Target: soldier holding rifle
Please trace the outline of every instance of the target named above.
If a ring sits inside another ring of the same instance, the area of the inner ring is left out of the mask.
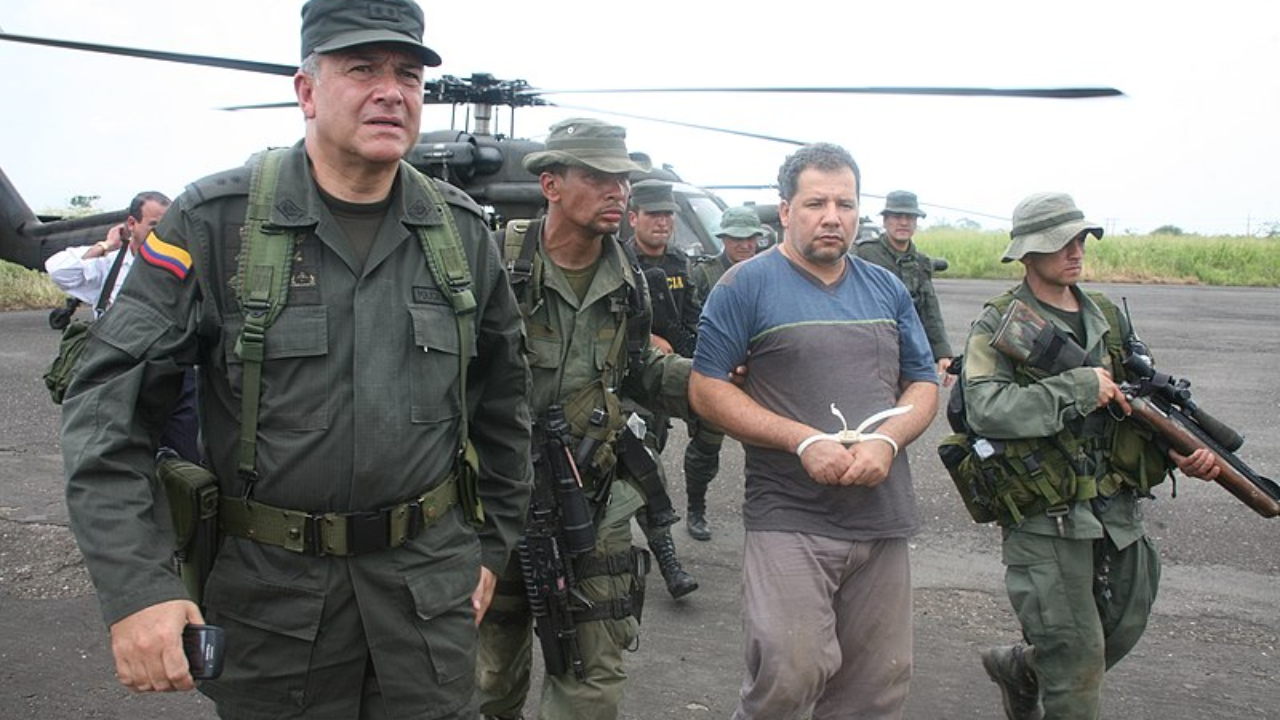
[[[1027,644],[988,650],[981,655],[985,670],[1002,691],[1006,716],[1011,719],[1098,718],[1104,672],[1132,650],[1145,630],[1160,576],[1159,556],[1143,528],[1138,501],[1174,467],[1191,476],[1212,480],[1220,473],[1219,459],[1204,447],[1186,455],[1160,449],[1147,427],[1126,419],[1131,407],[1119,383],[1126,379],[1121,341],[1130,334],[1127,321],[1101,293],[1086,293],[1078,287],[1088,237],[1102,238],[1102,228],[1086,220],[1069,195],[1043,192],[1024,199],[1014,211],[1010,245],[1002,261],[1020,261],[1026,269],[1023,282],[1007,294],[988,301],[967,339],[960,384],[969,431],[985,440],[977,452],[994,497],[977,497],[1002,525],[1006,586]],[[1012,303],[1021,302],[1083,347],[1087,361],[1055,373],[1009,357],[993,343]]]
[[[534,449],[537,472],[530,526],[499,581],[494,604],[480,627],[479,681],[481,714],[494,718],[519,718],[529,689],[532,654],[531,626],[536,628],[547,669],[538,717],[616,719],[627,680],[621,655],[637,643],[647,552],[631,546],[631,517],[643,511],[655,527],[674,515],[652,458],[620,409],[623,396],[664,413],[687,419],[690,360],[662,352],[651,340],[651,304],[643,272],[616,236],[627,208],[630,172],[650,169],[628,156],[624,128],[592,119],[570,119],[553,125],[544,150],[526,155],[523,166],[538,177],[548,210],[537,222],[513,221],[505,230],[503,244],[525,323],[533,384],[530,402],[536,419]]]

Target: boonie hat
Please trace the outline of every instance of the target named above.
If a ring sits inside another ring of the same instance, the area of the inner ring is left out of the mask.
[[[1103,228],[1099,225],[1086,220],[1082,211],[1078,209],[1071,197],[1065,193],[1045,192],[1031,195],[1020,202],[1015,209],[1012,217],[1011,242],[1001,261],[1008,262],[1020,259],[1027,253],[1052,253],[1058,251],[1083,232],[1087,232],[1100,240],[1103,236]]]
[[[886,204],[880,215],[891,214],[911,215],[922,219],[927,216],[920,208],[916,194],[906,191],[897,190],[889,193],[885,198]]]
[[[422,44],[424,20],[421,8],[412,0],[309,0],[302,8],[301,53],[304,60],[313,52],[323,54],[357,46],[375,43],[391,43],[404,46],[416,53],[424,65],[433,67],[441,65],[440,55]]]
[[[583,118],[574,118],[559,122],[551,126],[545,150],[530,153],[524,157],[522,163],[525,169],[536,175],[548,167],[558,164],[590,168],[605,173],[614,174],[649,171],[652,164],[642,157],[637,162],[628,153],[625,143],[626,129],[597,119]]]
[[[631,196],[631,207],[636,210],[648,212],[678,212],[678,207],[674,199],[672,184],[661,181],[647,180],[633,184]]]
[[[718,237],[726,236],[739,239],[745,239],[766,234],[766,230],[762,224],[755,210],[751,207],[741,206],[726,209],[722,214],[719,222],[719,226],[714,233]]]

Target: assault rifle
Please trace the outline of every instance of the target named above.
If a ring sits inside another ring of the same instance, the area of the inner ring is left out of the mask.
[[[578,641],[571,602],[575,600],[589,607],[591,603],[577,591],[571,558],[590,551],[595,545],[595,530],[570,449],[570,435],[562,406],[554,405],[548,409],[544,422],[535,424],[533,450],[535,481],[526,531],[517,548],[528,601],[543,654],[547,675],[559,676],[572,669],[578,680],[586,680],[585,667]]]
[[[1243,445],[1243,438],[1228,426],[1204,411],[1191,398],[1189,381],[1171,377],[1154,369],[1147,347],[1134,332],[1130,322],[1130,332],[1124,339],[1124,366],[1137,382],[1121,382],[1120,388],[1130,403],[1132,411],[1130,417],[1145,425],[1181,454],[1187,455],[1201,448],[1207,448],[1220,458],[1217,482],[1260,515],[1267,518],[1280,516],[1280,487],[1274,481],[1255,472],[1234,453]],[[1087,352],[1058,327],[1042,318],[1029,306],[1016,299],[1010,304],[991,343],[997,350],[1014,360],[1052,375],[1089,364]]]

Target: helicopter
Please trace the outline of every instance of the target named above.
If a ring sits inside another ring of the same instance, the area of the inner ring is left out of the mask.
[[[448,75],[424,83],[424,104],[452,106],[455,117],[459,108],[465,108],[468,121],[462,129],[424,131],[404,159],[424,173],[458,186],[489,212],[494,229],[508,219],[535,217],[544,203],[537,178],[523,169],[523,156],[544,148],[539,141],[512,137],[497,130],[494,115],[498,107],[510,109],[514,128],[514,113],[518,108],[557,105],[546,96],[580,93],[772,93],[849,94],[1076,99],[1120,96],[1121,91],[1108,87],[997,88],[973,87],[859,87],[653,88],[541,91],[523,80],[503,80],[487,73],[476,73],[464,78]],[[111,227],[123,221],[126,211],[118,210],[70,219],[37,216],[0,168],[0,258],[39,270],[50,255],[68,246],[87,245],[101,239]],[[675,238],[676,247],[692,255],[719,253],[720,245],[713,232],[727,203],[711,189],[685,182],[670,165],[654,165],[652,171],[633,175],[632,182],[654,179],[672,183],[679,208]],[[296,66],[22,35],[0,32],[0,41],[291,77]],[[621,116],[799,146],[803,141],[675,120],[588,109],[600,114]],[[776,206],[760,205],[757,211],[776,237],[781,237]],[[293,106],[292,102],[223,108],[238,111]],[[876,227],[864,219],[869,233]]]

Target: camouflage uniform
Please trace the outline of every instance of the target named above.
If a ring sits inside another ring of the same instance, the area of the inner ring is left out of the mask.
[[[885,268],[895,274],[906,287],[924,327],[929,341],[934,360],[954,357],[948,340],[938,299],[932,282],[933,270],[932,259],[918,249],[913,240],[902,253],[893,247],[887,235],[883,234],[874,240],[855,245],[855,253],[857,257]]]
[[[659,411],[687,418],[688,359],[663,354],[649,344],[634,363],[625,351],[613,367],[608,360],[621,328],[615,300],[619,292],[644,281],[629,270],[627,254],[616,239],[608,235],[585,301],[581,302],[562,272],[540,248],[542,283],[540,299],[525,318],[533,380],[532,407],[537,417],[552,403],[570,405],[570,400],[585,393],[593,397],[586,405],[606,407],[605,390],[617,389]],[[545,677],[540,704],[540,718],[616,718],[627,680],[621,653],[636,643],[640,623],[632,613],[622,611],[622,602],[642,580],[628,570],[615,574],[598,575],[580,581],[579,589],[600,608],[620,608],[614,616],[578,622],[577,632],[588,679],[579,682],[572,674]],[[519,717],[530,687],[532,621],[518,564],[513,559],[499,580],[499,592],[480,629],[479,676],[482,714],[501,717]],[[597,530],[596,546],[587,561],[624,557],[631,551],[631,519],[646,502],[643,494],[627,477],[619,476],[612,484],[612,496]],[[609,458],[605,467],[598,467],[584,477],[588,497],[608,473],[617,473],[610,452],[596,455]],[[529,229],[530,236],[541,232],[541,220]]]
[[[1161,575],[1158,554],[1143,526],[1138,500],[1173,467],[1166,455],[1146,436],[1134,445],[1117,441],[1135,437],[1134,423],[1116,422],[1099,402],[1100,383],[1094,367],[1106,368],[1118,382],[1126,378],[1120,342],[1130,332],[1126,321],[1106,299],[1069,286],[1080,308],[1076,317],[1042,303],[1025,281],[1006,295],[991,301],[973,325],[966,342],[961,378],[967,424],[976,436],[1004,441],[1005,448],[1017,447],[1018,465],[1000,457],[1001,467],[1039,466],[1035,477],[1014,473],[1007,486],[1025,488],[1032,500],[1016,514],[1005,507],[1000,513],[1007,592],[1030,648],[992,649],[983,654],[984,667],[1005,695],[1005,712],[1010,719],[1095,720],[1099,714],[1104,673],[1135,647],[1147,625]],[[1016,298],[1087,350],[1087,364],[1051,375],[1016,362],[991,346],[1004,311]],[[1067,195],[1048,193],[1029,196],[1014,212],[1013,241],[1003,261],[1019,260],[1028,252],[1054,253],[1085,233],[1100,237],[1103,229],[1086,221]],[[1046,499],[1044,485],[1069,497]]]

